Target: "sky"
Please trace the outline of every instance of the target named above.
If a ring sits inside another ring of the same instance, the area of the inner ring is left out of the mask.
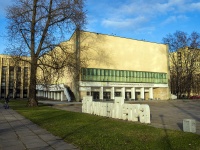
[[[88,31],[117,36],[139,40],[143,40],[151,42],[162,43],[162,39],[168,34],[172,34],[177,31],[183,31],[190,34],[194,31],[200,33],[200,0],[86,0],[85,7],[86,12],[87,16],[87,23],[85,26],[84,30]],[[5,8],[12,3],[12,0],[1,0],[0,11],[0,52],[1,54],[6,47],[6,44],[10,42],[5,40],[6,33],[6,29]]]

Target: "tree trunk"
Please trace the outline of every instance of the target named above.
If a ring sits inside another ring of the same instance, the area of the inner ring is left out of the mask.
[[[32,56],[31,65],[30,78],[29,93],[29,98],[28,105],[29,107],[33,107],[38,106],[38,103],[36,97],[36,77],[37,63],[37,59],[33,57]]]
[[[76,30],[76,50],[75,48],[76,54],[76,62],[75,77],[75,95],[76,101],[80,101],[80,96],[79,87],[79,83],[80,69],[80,30],[78,27]]]

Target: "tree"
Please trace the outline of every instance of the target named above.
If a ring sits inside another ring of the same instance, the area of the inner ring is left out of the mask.
[[[173,34],[168,34],[164,39],[163,37],[163,42],[169,46],[169,54],[170,64],[171,84],[171,89],[172,93],[177,95],[179,99],[182,95],[183,95],[187,94],[188,98],[190,95],[192,90],[197,83],[196,82],[199,75],[199,68],[198,64],[200,63],[200,56],[199,58],[200,51],[199,46],[200,48],[200,34],[196,32],[192,32],[189,36],[187,33],[181,31],[177,31]]]
[[[7,26],[10,44],[8,49],[10,54],[16,57],[22,61],[27,61],[30,65],[30,74],[29,99],[28,106],[37,106],[36,93],[36,76],[38,67],[40,67],[41,63],[38,63],[41,57],[53,50],[57,45],[59,48],[60,44],[59,43],[65,39],[65,35],[71,31],[77,28],[82,28],[85,23],[85,13],[83,10],[84,0],[16,0],[14,5],[8,7],[7,11],[8,27]],[[54,63],[44,63],[44,60],[42,66],[47,66],[53,69],[61,69],[65,66],[67,62],[63,59],[61,60],[64,62],[57,62],[57,57],[52,57]],[[22,56],[29,56],[31,60],[24,60]]]

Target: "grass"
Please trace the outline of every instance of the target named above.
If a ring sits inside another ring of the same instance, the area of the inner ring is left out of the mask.
[[[18,100],[10,101],[10,106],[15,110],[24,116],[40,126],[46,129],[52,133],[62,138],[67,142],[72,143],[77,146],[81,149],[88,150],[153,150],[166,150],[170,149],[179,150],[200,150],[200,136],[196,134],[188,133],[177,131],[162,129],[155,128],[148,125],[142,124],[135,122],[131,122],[103,117],[87,114],[82,113],[70,112],[62,110],[55,109],[48,106],[42,105],[38,107],[34,108],[30,108],[26,107],[26,101]]]

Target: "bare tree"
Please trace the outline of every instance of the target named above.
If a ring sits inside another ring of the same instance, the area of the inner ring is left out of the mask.
[[[64,40],[66,35],[72,30],[78,28],[82,28],[85,23],[85,13],[83,10],[84,0],[15,0],[15,4],[7,8],[8,28],[8,34],[10,43],[9,48],[9,54],[16,56],[23,61],[27,61],[30,65],[30,72],[29,101],[28,106],[37,106],[36,93],[36,77],[37,69],[41,63],[40,58],[51,51],[57,46],[59,46],[58,42],[59,43]],[[56,58],[54,54],[51,60],[55,60],[55,61],[47,64],[44,60],[42,63],[43,66],[47,66],[50,68],[59,70],[63,68],[66,63],[65,60],[59,60],[59,63],[56,61],[57,57]],[[30,56],[30,61],[24,60],[22,56]]]
[[[199,75],[199,68],[198,64],[200,61],[199,57],[200,51],[199,46],[200,48],[200,34],[196,32],[192,32],[189,36],[187,33],[181,31],[177,31],[173,34],[169,34],[164,38],[163,39],[164,43],[169,45],[169,52],[170,64],[171,84],[171,89],[172,93],[177,95],[179,99],[182,95],[183,95],[187,94],[188,98],[190,95],[192,90],[197,83],[196,84],[196,79]]]

